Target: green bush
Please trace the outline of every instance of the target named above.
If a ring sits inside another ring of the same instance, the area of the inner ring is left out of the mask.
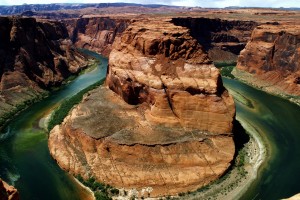
[[[82,90],[78,93],[70,98],[63,101],[59,107],[53,112],[47,126],[48,131],[52,130],[53,129],[55,125],[62,123],[64,119],[75,104],[78,104],[82,99],[84,95],[84,94],[93,89],[94,89],[99,86],[103,83],[103,80],[95,83]]]
[[[93,177],[92,176],[85,180],[83,178],[80,174],[79,175],[75,175],[75,179],[76,178],[84,185],[90,188],[94,193],[96,200],[108,200],[113,199],[110,197],[114,196],[119,195],[119,190],[115,188],[114,188],[108,184],[107,185],[102,183],[97,182],[95,178]]]

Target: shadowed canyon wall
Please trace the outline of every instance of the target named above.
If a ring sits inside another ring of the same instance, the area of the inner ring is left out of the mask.
[[[228,62],[235,62],[241,50],[243,49],[250,38],[252,30],[259,24],[257,22],[251,21],[228,20],[204,18],[173,18],[172,21],[175,25],[182,26],[189,28],[193,37],[201,44],[208,53],[209,57],[214,61],[221,62],[227,61]]]
[[[90,50],[95,51],[104,55],[108,56],[111,50],[112,44],[117,36],[118,38],[121,33],[125,30],[130,22],[130,19],[113,18],[105,17],[93,17],[91,18],[81,18],[77,19],[65,20],[64,21],[69,32],[70,37],[72,41],[76,47],[81,48],[86,48]]]
[[[45,89],[47,90],[54,86],[58,86],[68,77],[79,72],[82,68],[87,66],[86,58],[73,47],[71,40],[68,39],[68,32],[64,25],[58,22],[44,21],[37,21],[32,18],[0,17],[0,29],[1,33],[0,38],[0,101],[0,125],[13,113],[17,111],[26,103],[30,104],[33,99],[38,97]]]

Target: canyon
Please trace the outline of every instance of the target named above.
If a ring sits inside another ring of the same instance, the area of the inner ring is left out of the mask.
[[[58,15],[39,11],[20,10],[23,16],[34,16],[38,18],[0,17],[0,28],[3,33],[0,48],[1,74],[0,89],[1,125],[13,114],[25,105],[41,99],[44,92],[61,85],[67,78],[78,73],[89,64],[87,60],[76,48],[85,48],[109,57],[109,61],[105,85],[87,93],[81,103],[73,108],[62,124],[55,127],[50,133],[48,144],[51,154],[61,168],[73,175],[80,175],[87,179],[93,177],[99,181],[127,191],[136,189],[139,197],[158,197],[194,191],[222,177],[233,164],[236,153],[234,125],[235,117],[235,104],[232,97],[224,87],[219,71],[214,64],[238,63],[232,74],[237,78],[269,92],[290,97],[296,102],[300,95],[299,52],[299,34],[300,26],[295,13],[284,11],[249,11],[230,10],[226,11],[212,10],[203,12],[200,8],[184,13],[185,9],[175,8],[176,12],[158,16],[148,13],[152,8],[140,8],[145,14],[128,13],[117,16],[113,14],[138,8],[132,5],[118,8],[91,8],[80,7],[75,11],[60,11]],[[88,15],[91,9],[98,13],[106,12],[111,14]],[[160,13],[165,8],[155,7],[155,14]],[[42,18],[59,18],[59,22]]]
[[[61,85],[63,81],[72,75],[77,74],[88,65],[87,58],[76,49],[69,38],[67,30],[63,24],[58,22],[50,21],[37,20],[33,18],[5,17],[0,17],[1,38],[0,51],[0,62],[1,66],[0,71],[0,127],[15,113],[39,99],[41,99],[44,93],[52,88]]]
[[[149,196],[153,197],[178,194],[199,188],[218,178],[226,172],[234,157],[235,149],[232,132],[235,109],[233,99],[223,86],[219,71],[208,57],[203,48],[189,33],[189,29],[172,24],[168,18],[164,20],[160,18],[139,20],[132,22],[120,37],[116,38],[110,53],[106,85],[89,93],[78,106],[73,109],[61,125],[55,127],[50,133],[49,142],[50,153],[63,169],[73,174],[79,174],[86,178],[93,177],[98,181],[120,188],[130,189],[134,188],[138,190],[140,196]]]
[[[300,61],[299,63],[300,55],[300,25],[290,24],[268,24],[259,26],[253,31],[251,39],[245,48],[241,53],[238,59],[236,70],[234,71],[234,75],[247,82],[268,92],[289,98],[293,97],[292,101],[300,103]]]

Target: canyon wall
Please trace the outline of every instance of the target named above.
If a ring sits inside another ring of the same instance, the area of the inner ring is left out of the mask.
[[[64,25],[58,22],[46,21],[37,21],[32,18],[0,17],[0,28],[1,32],[0,39],[0,79],[0,126],[13,113],[19,110],[19,108],[32,101],[32,99],[39,97],[40,94],[54,86],[58,86],[70,75],[79,73],[82,68],[87,66],[87,59],[73,47],[71,40],[68,39],[68,33]]]
[[[12,186],[8,185],[7,183],[0,179],[0,200],[19,200],[20,198],[19,199],[19,194],[17,190],[18,189],[16,189]]]
[[[130,20],[125,18],[120,18],[98,17],[94,17],[88,18],[71,19],[69,20],[64,20],[64,24],[66,24],[70,37],[75,46],[79,48],[85,48],[90,50],[95,51],[108,57],[111,50],[112,44],[117,36],[118,38],[121,33],[125,30],[130,22]]]
[[[251,33],[258,23],[253,21],[233,20],[226,20],[215,18],[173,18],[172,21],[175,25],[187,27],[191,31],[191,35],[201,44],[208,53],[209,57],[216,62],[235,62],[240,52],[245,46],[251,37]]]
[[[300,25],[276,25],[266,24],[258,27],[253,31],[251,39],[239,57],[238,60],[237,69],[233,72],[237,77],[266,91],[269,92],[288,97],[294,96],[291,100],[300,102],[299,96],[300,96]]]
[[[218,62],[235,62],[241,50],[243,49],[250,38],[252,30],[258,25],[256,22],[250,21],[241,21],[204,18],[189,18],[184,17],[180,18],[173,18],[171,22],[178,26],[186,27],[190,30],[191,34],[204,48],[204,49],[212,60]],[[87,48],[102,54],[108,56],[111,50],[112,44],[115,38],[120,36],[130,23],[135,20],[128,17],[89,17],[87,16],[83,18],[64,20],[69,32],[69,34],[74,44],[79,48]]]
[[[203,48],[190,34],[187,28],[176,26],[167,19],[157,19],[143,19],[132,22],[122,35],[115,40],[109,58],[109,67],[106,81],[106,85],[88,93],[80,104],[73,109],[61,125],[57,126],[51,131],[48,143],[51,155],[63,169],[73,174],[80,174],[86,178],[93,176],[97,181],[106,183],[118,188],[135,189],[139,192],[138,197],[174,195],[183,192],[195,190],[219,178],[224,174],[232,162],[235,151],[232,129],[235,112],[234,100],[223,86],[219,72],[208,57]]]

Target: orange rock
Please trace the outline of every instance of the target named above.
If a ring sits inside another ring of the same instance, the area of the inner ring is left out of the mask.
[[[73,174],[80,174],[85,177],[94,176],[97,180],[119,188],[132,189],[137,189],[141,198],[144,188],[151,188],[150,196],[153,197],[176,194],[193,190],[203,186],[223,175],[231,164],[235,151],[232,130],[235,108],[233,100],[223,86],[218,69],[212,63],[197,41],[190,36],[187,28],[176,26],[168,21],[156,20],[134,21],[121,36],[115,40],[109,59],[109,67],[106,83],[109,88],[103,86],[89,93],[79,105],[75,107],[65,119],[62,125],[56,127],[50,132],[49,143],[50,153],[63,169]]]
[[[300,86],[299,82],[300,72],[300,25],[261,25],[253,31],[251,39],[239,57],[237,67],[238,71],[236,73],[239,77],[239,71],[243,72],[245,71],[250,73],[254,78],[244,78],[251,83],[259,87],[261,87],[272,93],[299,96],[300,94]]]
[[[19,194],[17,190],[18,189],[16,189],[12,186],[8,185],[7,183],[0,179],[0,200],[19,200],[20,198],[19,199]]]

